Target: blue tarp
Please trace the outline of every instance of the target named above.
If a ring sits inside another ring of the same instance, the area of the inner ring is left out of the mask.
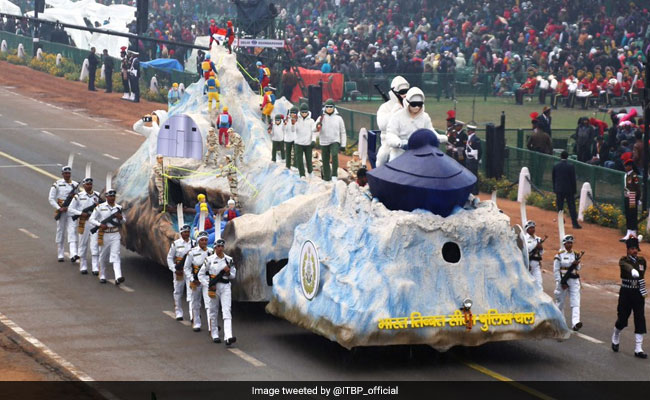
[[[162,59],[157,59],[146,62],[141,62],[140,64],[142,68],[147,68],[151,67],[167,71],[175,70],[180,71],[184,71],[183,66],[176,59],[160,58]]]

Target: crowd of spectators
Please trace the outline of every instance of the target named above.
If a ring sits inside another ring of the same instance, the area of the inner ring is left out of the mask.
[[[278,11],[277,26],[286,31],[286,38],[296,63],[306,68],[343,73],[351,79],[367,74],[413,74],[412,85],[419,86],[422,72],[446,73],[445,82],[453,82],[455,74],[462,71],[475,77],[482,73],[492,73],[490,82],[496,94],[512,90],[515,83],[524,83],[532,66],[535,74],[553,74],[558,80],[582,73],[601,78],[601,85],[613,77],[605,75],[611,70],[615,79],[617,72],[627,65],[631,76],[642,71],[646,53],[650,48],[650,13],[647,8],[634,2],[607,0],[548,0],[540,2],[507,0],[454,0],[447,2],[428,0],[273,0]],[[198,36],[207,35],[211,18],[225,28],[225,21],[236,18],[236,5],[231,1],[151,0],[150,5],[150,21],[146,36],[191,43]],[[173,57],[183,63],[189,55],[188,48],[175,48],[146,42],[138,44],[144,58]],[[135,0],[96,0],[103,3],[124,3],[134,5]],[[19,0],[21,7],[29,10],[31,1]],[[454,97],[449,85],[444,87],[447,97]]]

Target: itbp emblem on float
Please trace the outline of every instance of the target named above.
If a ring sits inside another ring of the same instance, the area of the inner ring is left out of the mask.
[[[306,240],[302,246],[300,256],[300,277],[303,294],[308,300],[312,300],[318,291],[320,276],[320,263],[317,250],[313,242]]]

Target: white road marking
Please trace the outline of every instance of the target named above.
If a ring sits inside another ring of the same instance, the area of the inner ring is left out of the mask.
[[[16,120],[14,122],[23,126],[25,126],[29,124]]]
[[[47,356],[81,381],[88,382],[94,381],[94,379],[57,354],[44,344],[16,324],[11,320],[7,318],[4,314],[0,313],[0,322],[30,343],[35,347],[41,351]]]
[[[41,131],[41,132],[48,135],[55,136],[56,136],[56,135],[48,131],[44,130]]]
[[[138,136],[142,136],[142,135],[138,133],[131,130],[124,130],[124,132]]]
[[[228,350],[239,357],[256,367],[264,367],[267,365],[266,364],[249,355],[243,351],[239,349],[235,348],[229,348]]]
[[[70,143],[77,146],[82,148],[86,148],[86,145],[84,145],[80,143],[73,141],[70,142]]]
[[[123,284],[119,284],[121,285],[117,285],[117,287],[126,292],[131,293],[135,291],[135,290]],[[114,285],[115,284],[115,280],[111,279],[108,279],[107,281]]]
[[[176,320],[176,317],[174,312],[172,311],[166,310],[161,312],[165,313],[164,314],[175,320]],[[179,321],[177,321],[184,325],[189,327],[191,325],[190,321],[188,321],[184,319],[185,320]]]
[[[603,344],[604,342],[595,338],[589,336],[578,332],[573,331],[571,333],[581,338],[596,344]]]
[[[25,234],[30,237],[34,239],[39,239],[39,236],[36,235],[26,229],[22,228],[19,228],[19,231],[23,232]]]
[[[591,284],[587,283],[582,283],[581,281],[581,285],[586,287],[592,289],[598,290],[600,292],[611,296],[616,297],[619,295],[615,293],[596,285]]]
[[[33,166],[42,167],[55,166],[59,166],[59,164],[32,164]],[[0,168],[6,168],[23,167],[27,167],[24,165],[2,165]]]
[[[119,158],[111,155],[107,153],[103,153],[103,155],[114,160],[119,160]]]

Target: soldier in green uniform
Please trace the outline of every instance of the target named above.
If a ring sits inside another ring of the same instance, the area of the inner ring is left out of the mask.
[[[635,356],[644,359],[648,357],[642,348],[643,340],[643,336],[646,332],[646,323],[644,313],[645,299],[647,296],[647,290],[645,284],[644,275],[647,268],[646,260],[637,254],[640,250],[639,246],[639,242],[636,237],[632,237],[626,240],[627,254],[619,260],[620,274],[622,280],[617,310],[617,319],[612,338],[612,348],[614,352],[618,352],[620,341],[620,333],[627,325],[630,314],[634,311],[635,339]]]
[[[628,159],[625,163],[625,169],[626,173],[625,178],[624,199],[627,233],[620,241],[625,241],[633,236],[637,237],[638,219],[638,210],[637,205],[640,199],[640,183],[638,176],[634,170],[634,163],[632,159]]]

